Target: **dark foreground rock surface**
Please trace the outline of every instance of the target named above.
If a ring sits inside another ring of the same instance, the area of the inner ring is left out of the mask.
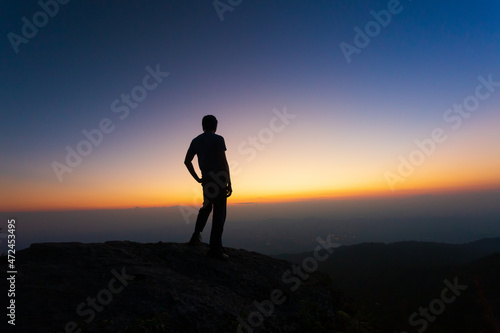
[[[36,244],[17,253],[16,262],[18,273],[16,279],[16,327],[7,326],[7,331],[28,332],[253,332],[370,332],[369,325],[358,319],[352,306],[326,276],[313,271],[313,261],[309,273],[302,268],[298,271],[292,263],[245,250],[225,249],[230,256],[229,262],[206,257],[207,244],[192,249],[187,244],[169,243],[144,244],[125,241],[112,241],[104,243],[85,244],[81,243],[50,243]],[[7,259],[3,256],[0,261],[3,272],[7,271]],[[0,285],[3,294],[8,288],[6,279],[2,279]],[[2,307],[7,305],[3,296]],[[5,327],[5,316],[1,327]]]

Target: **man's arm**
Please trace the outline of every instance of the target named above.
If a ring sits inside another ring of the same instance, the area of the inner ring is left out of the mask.
[[[202,181],[200,177],[197,174],[192,163],[193,157],[194,159],[194,154],[192,153],[188,150],[188,151],[185,158],[184,163],[186,166],[189,172],[195,180],[199,183],[203,182]]]
[[[230,171],[226,156],[225,152],[223,150],[221,156],[221,157],[223,160],[223,164],[225,167],[225,171],[227,175],[227,184],[226,193],[227,197],[231,196],[232,192],[232,189],[230,175]]]

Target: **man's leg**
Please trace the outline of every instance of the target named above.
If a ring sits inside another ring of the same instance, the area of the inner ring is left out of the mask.
[[[203,187],[203,198],[204,200],[203,205],[200,209],[197,218],[195,226],[195,230],[193,234],[189,243],[192,245],[196,245],[201,243],[201,233],[206,225],[207,221],[212,209],[213,200],[210,199],[210,194],[208,191],[206,184]]]
[[[195,228],[195,233],[201,233],[204,229],[208,220],[208,218],[212,210],[212,202],[205,200],[203,205],[200,209],[197,218]]]
[[[222,250],[222,239],[221,241],[224,226],[226,217],[227,207],[227,198],[225,192],[222,188],[219,194],[215,199],[213,205],[214,206],[213,213],[213,217],[211,233],[210,240],[210,246],[211,250]]]

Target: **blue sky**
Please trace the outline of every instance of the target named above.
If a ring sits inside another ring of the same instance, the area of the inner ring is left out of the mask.
[[[400,1],[401,12],[393,16],[390,23],[348,64],[339,46],[341,42],[353,43],[355,26],[362,28],[373,18],[369,12],[385,10],[391,1],[245,1],[224,14],[221,21],[211,1],[133,1],[71,2],[59,6],[58,13],[16,52],[6,36],[11,32],[22,35],[23,16],[30,21],[41,8],[37,1],[3,2],[0,7],[2,41],[0,47],[3,88],[0,92],[0,155],[0,183],[10,194],[2,197],[7,209],[94,207],[96,193],[117,197],[108,204],[115,207],[120,199],[125,205],[154,205],[183,203],[191,195],[193,185],[181,162],[191,139],[200,132],[200,121],[203,114],[213,113],[220,119],[219,132],[226,137],[229,158],[244,161],[237,153],[238,144],[267,125],[274,109],[286,109],[298,116],[239,177],[239,191],[235,191],[236,200],[245,201],[268,196],[274,200],[290,192],[292,187],[280,192],[289,176],[299,174],[292,197],[308,197],[344,191],[362,191],[363,181],[367,187],[388,190],[382,175],[384,171],[396,167],[398,154],[408,154],[414,139],[426,137],[434,127],[443,125],[442,114],[449,107],[474,92],[479,74],[500,79],[498,56],[500,49],[500,4],[496,1]],[[497,148],[499,96],[493,95],[467,123],[454,140],[442,148],[444,152],[429,159],[429,172],[408,185],[408,189],[428,186],[439,173],[451,173],[457,161],[481,149],[486,151],[475,158],[478,163],[467,166],[470,174],[491,174],[489,167],[500,165]],[[53,161],[64,162],[66,145],[74,147],[83,138],[81,130],[96,128],[103,117],[112,119],[116,128],[89,157],[60,183],[51,167]],[[169,75],[123,122],[110,109],[110,103],[142,82],[147,66],[158,66]],[[269,186],[259,195],[252,186],[268,167]],[[500,185],[498,177],[478,179],[471,176],[464,188],[474,183]],[[116,190],[127,194],[122,197],[112,190],[119,183],[124,187]],[[466,138],[485,135],[472,145]],[[289,174],[277,174],[289,167]],[[305,162],[294,167],[296,159]]]

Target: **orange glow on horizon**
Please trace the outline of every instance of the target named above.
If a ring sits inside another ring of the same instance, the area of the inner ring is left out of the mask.
[[[492,142],[497,142],[500,137],[496,129],[486,131],[482,123],[458,136],[450,137],[449,141],[436,148],[436,153],[430,156],[409,175],[396,183],[393,191],[384,176],[385,172],[398,173],[399,153],[406,159],[415,147],[404,150],[387,150],[384,144],[372,155],[362,147],[373,138],[359,137],[360,144],[339,143],[337,150],[326,154],[320,146],[305,146],[302,138],[304,133],[294,133],[294,128],[290,128],[252,159],[244,154],[238,154],[238,139],[226,140],[235,143],[233,147],[228,146],[228,160],[232,166],[231,175],[234,192],[227,205],[236,205],[249,202],[258,203],[273,203],[372,197],[377,198],[412,195],[500,190],[500,155],[492,149]],[[63,183],[58,183],[51,169],[32,166],[26,171],[33,176],[29,179],[0,177],[0,188],[6,190],[0,192],[1,212],[109,209],[121,209],[139,207],[166,207],[180,205],[198,207],[202,204],[202,187],[193,180],[182,163],[186,147],[181,145],[158,157],[158,147],[143,149],[148,144],[141,144],[135,149],[129,148],[113,152],[113,158],[106,158],[106,152],[97,152],[94,159],[87,162],[66,177]],[[195,168],[199,171],[195,160]]]
[[[91,193],[86,196],[66,196],[64,200],[55,200],[47,196],[42,197],[32,196],[30,201],[25,199],[21,205],[11,200],[6,202],[0,211],[5,212],[40,211],[60,211],[106,209],[128,209],[138,207],[144,208],[182,206],[189,206],[196,207],[201,206],[201,189],[199,197],[186,196],[167,199],[165,195],[132,196],[125,194],[107,197],[105,193],[97,197]],[[267,204],[293,202],[354,199],[401,197],[428,194],[449,194],[490,191],[500,190],[500,183],[495,185],[469,186],[446,186],[431,188],[420,187],[410,188],[393,192],[387,189],[369,189],[364,191],[349,189],[334,191],[312,191],[289,193],[268,193],[264,195],[243,195],[235,193],[228,200],[228,206],[239,205],[249,203],[256,203]]]

